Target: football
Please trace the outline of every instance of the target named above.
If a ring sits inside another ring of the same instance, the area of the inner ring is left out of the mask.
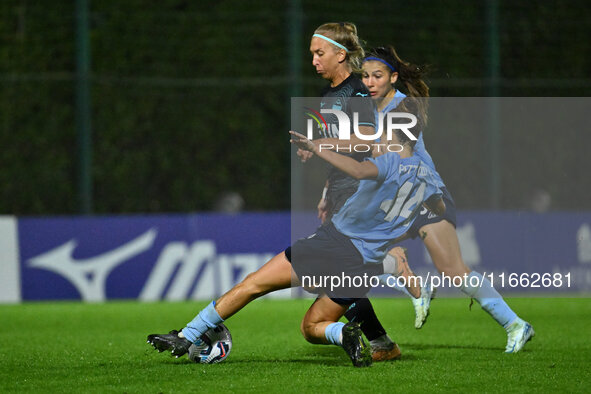
[[[227,358],[232,348],[232,337],[229,330],[224,324],[217,325],[217,327],[210,329],[201,336],[202,344],[192,344],[189,349],[188,354],[189,359],[196,363],[207,364],[219,363]]]

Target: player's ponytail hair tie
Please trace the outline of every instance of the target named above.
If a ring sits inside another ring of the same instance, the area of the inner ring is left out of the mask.
[[[371,56],[364,58],[363,63],[367,62],[368,61],[377,61],[382,63],[388,67],[391,71],[392,72],[397,72],[396,68],[388,62],[385,60],[377,57]]]
[[[327,37],[323,35],[317,33],[312,35],[314,36],[312,37],[317,37],[322,39],[342,49],[347,53],[350,51],[343,45],[339,43],[334,40]]]

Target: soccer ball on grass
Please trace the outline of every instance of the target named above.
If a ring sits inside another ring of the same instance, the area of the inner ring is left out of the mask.
[[[232,347],[232,337],[229,330],[224,324],[221,324],[216,327],[208,330],[200,338],[200,342],[191,345],[188,351],[188,355],[189,359],[197,363],[206,364],[218,363],[225,360],[228,356]]]

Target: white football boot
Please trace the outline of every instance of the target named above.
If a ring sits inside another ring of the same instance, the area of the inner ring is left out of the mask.
[[[535,334],[535,333],[531,325],[527,322],[519,318],[517,318],[514,322],[509,325],[506,330],[508,337],[505,353],[515,353],[520,351],[523,347]]]
[[[429,315],[430,303],[435,295],[435,288],[431,287],[431,283],[425,283],[421,288],[421,296],[418,298],[411,297],[412,302],[415,310],[415,328],[419,329],[425,324],[426,320]]]

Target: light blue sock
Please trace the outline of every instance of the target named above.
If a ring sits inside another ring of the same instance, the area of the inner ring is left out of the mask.
[[[325,336],[328,341],[333,344],[340,346],[342,345],[342,330],[345,323],[341,322],[336,322],[328,325],[325,330]]]
[[[507,328],[518,317],[507,304],[499,293],[495,290],[490,281],[479,273],[474,271],[472,271],[467,277],[466,281],[462,286],[461,291],[478,302],[484,310],[490,314],[493,318],[496,321],[505,328]]]
[[[212,301],[207,307],[200,311],[198,315],[181,330],[186,339],[194,343],[209,329],[215,327],[224,321],[219,315],[215,309],[215,301]]]

